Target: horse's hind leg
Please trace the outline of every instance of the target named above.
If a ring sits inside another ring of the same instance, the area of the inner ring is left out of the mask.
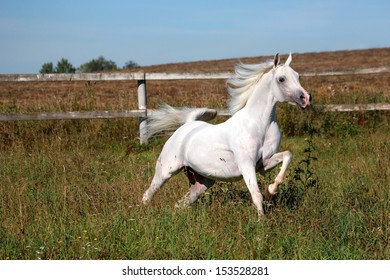
[[[177,202],[175,206],[178,208],[186,208],[188,207],[197,200],[200,195],[202,194],[209,188],[213,185],[215,181],[200,175],[191,168],[187,167],[184,168],[185,173],[189,180],[190,188],[189,192],[181,199]]]
[[[152,198],[155,192],[165,184],[171,177],[179,172],[183,167],[176,157],[172,158],[162,153],[159,157],[156,164],[154,177],[150,186],[145,192],[142,199],[143,204],[148,204]],[[165,159],[164,161],[163,163],[163,159]]]

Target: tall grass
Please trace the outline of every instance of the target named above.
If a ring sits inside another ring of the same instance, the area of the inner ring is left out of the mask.
[[[0,130],[0,259],[389,259],[389,217],[390,156],[389,133],[390,112],[319,113],[312,111],[302,111],[287,105],[278,105],[278,120],[284,135],[281,150],[289,148],[294,158],[285,181],[276,197],[265,205],[266,218],[259,223],[247,189],[242,181],[231,183],[218,183],[204,194],[192,208],[185,210],[176,210],[173,204],[187,192],[188,182],[183,174],[176,175],[155,196],[150,206],[140,206],[140,200],[153,175],[155,162],[167,137],[155,138],[146,146],[138,145],[138,120],[82,120],[1,122]],[[2,83],[0,90],[0,113],[51,111],[105,110],[136,109],[136,83],[118,82],[102,83]],[[302,85],[313,94],[315,104],[389,102],[389,73],[374,75],[302,78]],[[225,81],[151,81],[147,86],[149,107],[152,108],[163,102],[176,106],[206,106],[223,109],[227,102]],[[321,59],[313,53],[311,62],[300,66],[321,68],[319,62],[333,69],[339,60]],[[262,190],[275,178],[277,169],[258,179]],[[231,70],[233,63],[228,62],[223,70]],[[346,66],[345,60],[341,60],[340,68]],[[222,71],[214,62],[216,71]]]
[[[58,121],[2,123],[0,151],[0,194],[1,200],[0,259],[389,259],[389,212],[390,152],[388,142],[389,132],[385,129],[370,129],[359,124],[348,124],[355,127],[353,134],[341,133],[337,126],[327,128],[328,133],[311,133],[283,138],[282,149],[288,149],[295,155],[285,182],[276,198],[266,206],[266,219],[258,224],[255,210],[243,182],[215,184],[190,210],[176,210],[172,205],[187,192],[188,182],[183,174],[179,174],[157,193],[151,206],[140,206],[140,200],[153,175],[155,161],[166,138],[156,138],[147,146],[139,146],[137,139],[137,120],[95,120],[91,121]],[[276,171],[258,179],[264,188],[276,175]]]

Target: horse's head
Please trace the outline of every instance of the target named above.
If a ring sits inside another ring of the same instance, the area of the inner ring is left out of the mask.
[[[293,70],[290,66],[292,59],[291,52],[285,64],[280,64],[279,54],[276,54],[274,60],[274,65],[271,71],[273,80],[273,89],[275,98],[280,102],[288,102],[292,104],[296,104],[303,109],[310,105],[311,97],[305,89],[301,85],[299,79],[299,74]]]

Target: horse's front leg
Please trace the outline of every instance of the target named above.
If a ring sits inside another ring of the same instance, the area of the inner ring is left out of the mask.
[[[263,204],[263,197],[259,189],[257,181],[256,172],[254,164],[241,164],[240,169],[245,182],[250,192],[252,200],[254,204],[257,209],[258,215],[258,219],[261,220],[264,215]]]
[[[277,153],[273,155],[268,159],[263,160],[263,167],[264,171],[267,171],[277,166],[278,164],[282,162],[282,165],[280,171],[276,177],[274,181],[274,183],[270,184],[266,190],[266,199],[268,200],[274,195],[277,193],[279,185],[282,184],[282,183],[284,179],[285,173],[292,159],[292,155],[290,151],[282,151],[284,152]]]

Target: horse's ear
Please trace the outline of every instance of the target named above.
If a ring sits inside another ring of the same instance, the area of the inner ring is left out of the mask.
[[[278,66],[280,62],[280,60],[279,53],[277,53],[274,58],[274,68]]]
[[[289,66],[292,60],[292,56],[291,51],[288,58],[286,61],[285,65]]]

